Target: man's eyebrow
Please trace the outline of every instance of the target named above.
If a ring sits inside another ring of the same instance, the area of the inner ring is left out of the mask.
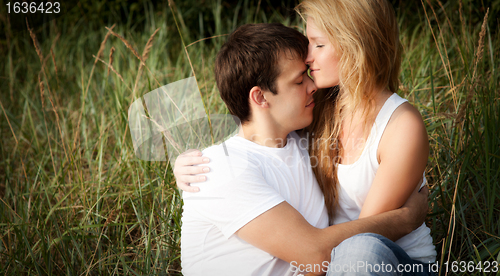
[[[306,69],[295,76],[297,77],[293,78],[296,79],[305,74],[307,71],[308,70],[306,66]]]

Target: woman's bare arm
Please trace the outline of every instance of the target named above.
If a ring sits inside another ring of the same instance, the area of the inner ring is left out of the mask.
[[[379,166],[376,175],[361,211],[359,218],[367,217],[378,214],[401,207],[422,180],[423,173],[427,163],[429,148],[427,133],[420,114],[415,108],[408,103],[405,103],[395,110],[387,126],[380,142],[378,150]]]

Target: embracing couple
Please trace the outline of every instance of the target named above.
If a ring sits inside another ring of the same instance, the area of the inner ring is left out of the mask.
[[[401,45],[394,11],[386,0],[305,0],[295,9],[307,23],[307,38],[297,31],[279,24],[248,24],[235,29],[216,57],[215,74],[220,96],[232,114],[241,121],[239,133],[222,144],[205,149],[202,156],[199,151],[186,152],[177,159],[174,171],[179,187],[185,191],[181,239],[181,256],[184,275],[296,275],[308,273],[334,275],[432,275],[431,263],[435,262],[436,253],[428,227],[423,223],[427,212],[427,191],[424,173],[429,151],[427,133],[419,112],[397,94],[401,59]]]

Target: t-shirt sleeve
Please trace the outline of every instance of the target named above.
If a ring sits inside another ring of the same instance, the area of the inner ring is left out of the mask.
[[[199,214],[198,216],[209,222],[214,224],[222,233],[227,239],[242,227],[255,218],[285,200],[272,186],[267,183],[257,160],[252,160],[252,157],[248,155],[248,152],[238,153],[233,150],[229,156],[225,155],[220,146],[213,149],[204,151],[204,155],[210,158],[211,162],[207,164],[210,168],[210,172],[206,174],[208,180],[198,185],[192,185],[200,187],[200,192],[196,193],[183,193],[184,207]]]

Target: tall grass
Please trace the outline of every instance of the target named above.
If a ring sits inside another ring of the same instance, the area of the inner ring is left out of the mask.
[[[218,96],[212,69],[215,55],[228,33],[240,24],[254,22],[282,22],[287,25],[302,26],[298,19],[284,16],[279,12],[247,0],[238,2],[230,14],[222,1],[210,1],[200,10],[195,3],[168,3],[154,6],[152,2],[142,1],[141,15],[124,21],[103,23],[90,13],[76,20],[68,16],[57,19],[44,28],[12,34],[5,19],[6,38],[1,44],[0,136],[0,274],[76,275],[147,274],[180,274],[180,222],[182,202],[168,163],[139,161],[134,154],[127,123],[127,109],[135,99],[160,86],[195,74],[205,103],[211,113],[225,113],[226,109]],[[499,80],[498,55],[499,51],[498,22],[491,16],[484,22],[470,20],[467,3],[459,10],[455,4],[421,3],[418,23],[412,22],[412,28],[405,28],[407,13],[400,13],[401,36],[405,50],[403,66],[401,93],[420,109],[427,126],[431,144],[428,172],[431,189],[429,224],[440,255],[440,261],[500,261],[500,189]],[[189,21],[198,14],[198,24]],[[134,9],[125,10],[130,16]]]
[[[429,180],[432,185],[430,225],[434,240],[440,253],[439,262],[443,264],[441,274],[457,274],[450,270],[453,261],[473,262],[475,267],[478,263],[500,261],[500,137],[498,129],[500,118],[498,56],[500,44],[498,36],[498,22],[486,11],[482,16],[482,20],[473,25],[467,18],[467,6],[449,4],[444,5],[438,1],[431,4],[423,3],[420,23],[412,30],[403,30],[402,37],[406,51],[403,69],[403,93],[419,107],[426,123],[431,145],[431,153],[428,171]],[[468,274],[482,274],[479,269],[465,270]],[[447,272],[445,262],[449,262]]]

